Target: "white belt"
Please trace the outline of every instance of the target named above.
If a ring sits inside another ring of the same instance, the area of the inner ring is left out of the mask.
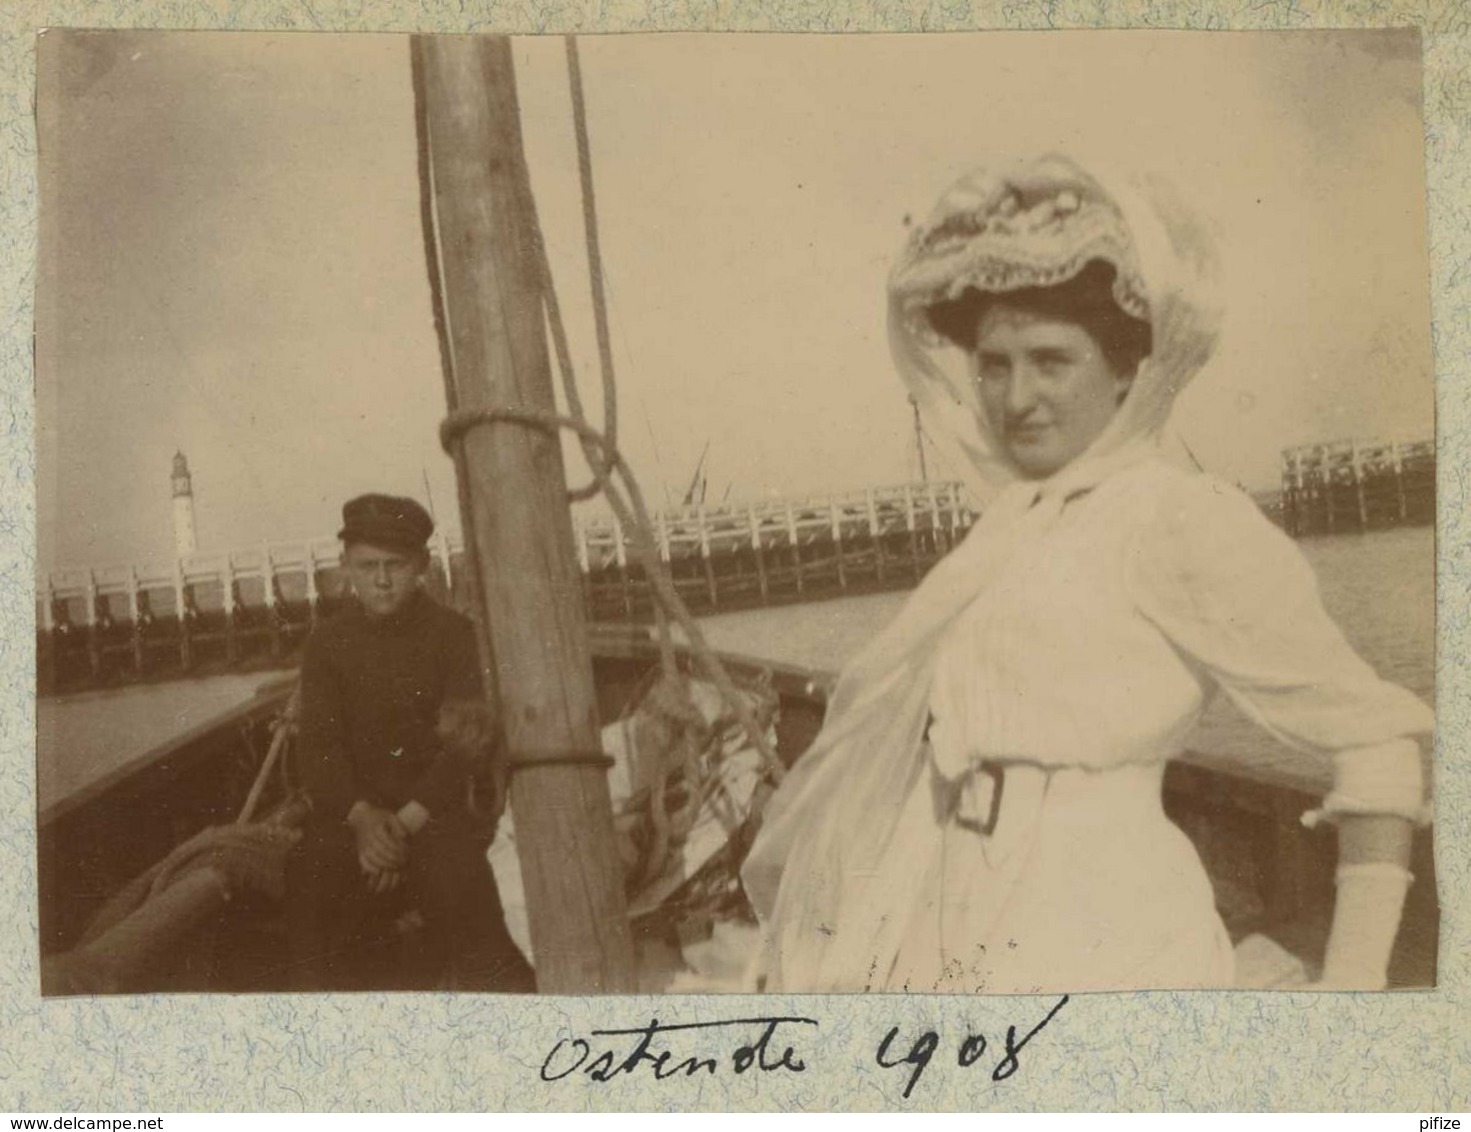
[[[1054,772],[1035,764],[1016,762],[982,761],[957,778],[945,778],[931,758],[931,787],[937,823],[943,827],[953,825],[974,835],[979,839],[988,861],[998,863],[1026,841],[1035,829]]]
[[[1099,824],[1103,829],[1152,817],[1163,818],[1161,787],[1163,763],[1128,764],[1107,768],[1090,769],[1074,766],[1046,767],[1026,761],[980,760],[955,777],[946,776],[928,750],[935,819],[942,827],[953,826],[977,837],[988,861],[997,865],[1030,840],[1040,824],[1044,805],[1075,826]]]

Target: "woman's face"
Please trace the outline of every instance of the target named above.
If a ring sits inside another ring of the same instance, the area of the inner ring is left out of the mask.
[[[974,357],[975,377],[986,422],[1017,470],[1028,479],[1050,477],[1084,452],[1103,431],[1128,390],[1132,376],[1116,373],[1089,332],[1080,326],[998,301],[989,305],[979,322]]]

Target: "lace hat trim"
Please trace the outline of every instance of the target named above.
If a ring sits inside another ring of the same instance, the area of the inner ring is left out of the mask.
[[[1077,276],[1094,259],[1114,265],[1113,297],[1123,311],[1143,321],[1150,321],[1149,301],[1125,222],[1109,201],[1093,198],[1075,188],[1062,188],[1027,201],[1017,190],[1008,190],[976,207],[942,208],[935,218],[912,234],[904,256],[891,281],[891,292],[900,305],[907,331],[933,345],[942,341],[929,323],[928,309],[938,303],[958,298],[970,289],[995,294],[1062,284]]]

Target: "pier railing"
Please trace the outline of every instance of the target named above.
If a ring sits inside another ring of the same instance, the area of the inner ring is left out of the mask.
[[[43,693],[85,686],[290,663],[310,629],[347,597],[335,537],[194,555],[167,563],[59,569],[37,580],[38,685]],[[857,492],[664,511],[654,517],[659,550],[684,601],[699,614],[848,594],[910,588],[966,533],[976,514],[961,484],[926,482]],[[579,517],[574,524],[585,606],[593,621],[644,621],[652,616],[651,584],[630,553],[627,536],[611,518]],[[465,604],[468,577],[462,541],[439,532],[431,543],[431,587],[454,604]]]
[[[290,663],[310,629],[347,596],[335,537],[300,542],[271,543],[159,563],[59,569],[37,580],[38,680],[42,692],[113,682]],[[977,511],[960,483],[921,483],[835,494],[666,510],[653,517],[659,552],[685,602],[698,614],[912,587],[970,528]],[[1258,501],[1291,535],[1302,536],[1434,523],[1436,456],[1433,443],[1341,441],[1284,450],[1280,497]],[[628,537],[611,518],[580,516],[574,523],[584,602],[591,621],[644,622],[652,616],[651,584],[630,552]],[[468,578],[461,539],[438,533],[431,544],[431,587],[453,604],[466,606]]]

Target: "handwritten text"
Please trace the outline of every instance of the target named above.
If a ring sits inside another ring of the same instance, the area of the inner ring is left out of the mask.
[[[578,1071],[600,1084],[622,1075],[632,1075],[645,1066],[657,1080],[717,1073],[725,1064],[737,1075],[752,1071],[801,1073],[807,1068],[792,1042],[798,1041],[799,1027],[818,1027],[816,1019],[796,1016],[769,1016],[700,1023],[662,1024],[655,1018],[644,1027],[591,1031],[587,1038],[560,1039],[548,1053],[539,1072],[543,1081],[559,1081]],[[720,1036],[710,1031],[734,1032],[739,1045],[719,1044]],[[631,1046],[619,1039],[633,1039]]]

